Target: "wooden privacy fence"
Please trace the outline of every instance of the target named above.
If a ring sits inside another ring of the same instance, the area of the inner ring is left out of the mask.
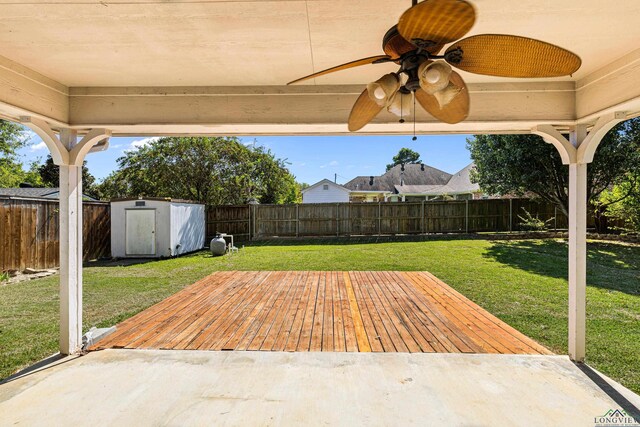
[[[59,266],[59,224],[58,215],[59,205],[57,200],[15,199],[0,199],[0,271],[15,270],[52,268]],[[83,238],[84,260],[110,256],[110,208],[109,203],[97,202],[83,202]]]
[[[546,224],[550,229],[567,228],[567,218],[550,203],[542,203],[528,199],[491,199],[487,200],[447,201],[367,203],[337,203],[280,205],[207,206],[207,237],[211,238],[216,232],[232,233],[237,240],[272,237],[369,235],[385,235],[439,233],[467,233],[516,231],[521,229],[522,220],[518,217],[525,215],[525,210],[544,221],[551,220]]]

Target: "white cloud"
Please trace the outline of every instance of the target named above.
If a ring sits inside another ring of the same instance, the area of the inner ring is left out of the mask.
[[[145,146],[147,146],[161,138],[159,137],[149,137],[144,139],[136,140],[132,141],[124,151],[133,151]]]
[[[326,164],[320,166],[320,168],[323,168],[337,166],[339,165],[339,162],[335,160],[332,160],[332,161]]]
[[[26,130],[24,130],[23,134],[25,135],[26,139],[28,142],[32,142],[37,138],[38,138],[37,134],[33,131],[28,129]]]
[[[41,141],[39,142],[30,146],[30,151],[33,152],[42,150],[47,149],[47,146],[45,142],[43,141]]]

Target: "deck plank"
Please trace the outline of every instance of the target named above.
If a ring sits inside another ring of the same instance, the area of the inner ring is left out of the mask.
[[[354,290],[351,281],[349,273],[345,272],[340,275],[343,280],[338,282],[343,284],[347,299],[348,307],[343,306],[343,314],[345,321],[345,329],[353,325],[353,329],[347,329],[345,333],[347,348],[348,351],[372,352],[366,333],[363,320]]]
[[[313,325],[315,315],[316,301],[318,299],[319,281],[320,280],[318,272],[311,272],[310,276],[310,280],[308,284],[310,287],[309,298],[306,306],[300,334],[295,351],[310,351]]]
[[[305,274],[296,274],[294,278],[293,288],[291,293],[291,297],[288,302],[286,310],[281,310],[281,319],[276,319],[279,324],[276,331],[273,327],[274,338],[271,346],[264,345],[259,350],[284,351],[288,339],[291,333],[291,329],[295,320],[297,311],[305,289],[304,282],[308,276]]]
[[[346,351],[345,326],[343,316],[343,311],[344,297],[341,293],[340,285],[338,277],[339,273],[332,270],[331,274],[331,278],[333,294],[332,296],[333,300],[333,324],[334,346],[334,351],[341,352]]]
[[[216,325],[213,325],[205,339],[197,345],[201,348],[211,350],[234,350],[233,345],[227,344],[235,336],[240,333],[241,327],[265,295],[269,294],[271,290],[270,284],[274,273],[272,272],[259,279],[251,285],[252,291],[242,296],[242,300],[238,303],[236,307],[231,307],[231,310],[221,310],[220,319]]]
[[[246,291],[236,293],[229,298],[223,303],[217,306],[217,310],[210,317],[210,322],[188,340],[184,340],[183,345],[185,349],[213,349],[215,344],[219,339],[221,329],[229,322],[233,321],[235,316],[254,300],[254,296],[257,288],[258,293],[263,292],[258,284],[265,284],[270,283],[266,280],[274,273],[264,272],[265,273],[249,274],[246,284]]]
[[[91,347],[89,351],[110,348],[279,351],[442,352],[524,354],[552,354],[549,350],[491,314],[428,272],[353,271],[349,272],[327,271],[234,271],[215,272],[119,324],[115,332]]]
[[[288,334],[287,334],[284,351],[296,351],[298,346],[304,325],[304,321],[306,317],[306,312],[311,296],[312,287],[311,284],[313,280],[312,274],[309,272],[305,272],[305,280],[301,282],[303,289],[303,293],[298,305],[292,325]]]

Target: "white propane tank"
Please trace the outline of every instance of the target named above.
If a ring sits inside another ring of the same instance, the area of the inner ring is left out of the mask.
[[[225,254],[226,250],[226,242],[224,238],[219,235],[215,235],[217,236],[213,238],[210,243],[210,249],[212,256],[220,256]]]

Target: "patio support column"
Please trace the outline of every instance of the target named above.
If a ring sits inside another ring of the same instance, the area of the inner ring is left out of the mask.
[[[82,166],[85,156],[90,152],[101,151],[107,148],[110,131],[99,129],[92,130],[79,141],[77,131],[67,128],[60,129],[58,137],[46,122],[33,118],[21,118],[22,123],[34,130],[43,140],[50,150],[55,164],[59,165],[59,237],[60,269],[60,335],[59,339],[60,353],[66,355],[78,352],[82,344],[82,262],[83,258],[82,181]]]
[[[593,161],[593,157],[599,143],[609,130],[627,117],[625,113],[615,113],[599,118],[596,123],[589,131],[586,125],[580,124],[571,129],[568,139],[552,126],[548,125],[541,125],[532,129],[532,133],[540,135],[545,141],[554,145],[557,149],[563,161],[569,168],[569,216],[568,293],[569,310],[568,315],[568,352],[571,359],[577,362],[583,362],[586,354],[586,274],[587,252],[586,238],[587,224],[587,165]]]

